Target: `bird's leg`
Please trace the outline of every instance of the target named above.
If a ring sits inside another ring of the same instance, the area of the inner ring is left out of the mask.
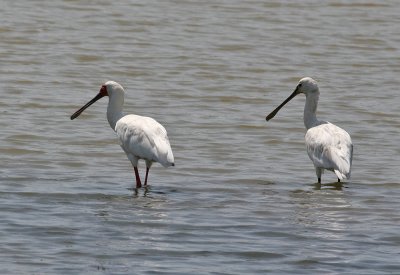
[[[339,184],[341,182],[339,178],[338,179]]]
[[[138,170],[139,169],[135,166],[134,168],[136,180],[136,188],[140,188],[142,186]]]
[[[144,185],[147,186],[147,184],[149,169],[150,169],[152,165],[152,161],[150,160],[146,160],[146,172],[145,181]]]
[[[322,172],[323,170],[321,168],[315,167],[316,173],[318,180],[319,185],[321,182],[321,178]]]
[[[151,168],[147,167],[146,168],[146,172],[145,181],[144,185],[147,186],[147,182],[149,170]]]

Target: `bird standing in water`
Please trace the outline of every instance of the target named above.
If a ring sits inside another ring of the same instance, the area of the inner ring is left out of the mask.
[[[319,184],[321,181],[321,175],[325,169],[332,171],[336,174],[339,182],[345,179],[350,179],[353,153],[353,146],[350,135],[346,131],[335,125],[326,121],[317,120],[316,113],[320,92],[316,81],[309,77],[306,77],[301,79],[293,93],[280,105],[265,118],[268,121],[273,118],[282,107],[297,95],[301,93],[306,94],[306,101],[304,111],[304,124],[307,130],[305,137],[307,152],[314,165]]]
[[[107,110],[107,118],[111,127],[116,133],[119,139],[120,145],[133,165],[136,179],[136,188],[140,188],[142,185],[138,170],[138,162],[140,158],[146,161],[146,172],[144,185],[147,185],[149,170],[153,162],[158,162],[165,167],[174,166],[174,158],[166,130],[162,125],[152,118],[130,114],[125,116],[122,112],[124,101],[124,90],[122,86],[116,82],[112,81],[107,81],[101,88],[98,94],[90,101],[72,115],[71,120],[79,116],[85,109],[104,96],[108,96],[109,100]]]

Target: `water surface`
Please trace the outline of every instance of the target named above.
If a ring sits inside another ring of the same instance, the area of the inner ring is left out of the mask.
[[[306,1],[301,3],[286,1],[178,1],[127,1],[117,4],[105,1],[6,1],[1,4],[0,47],[1,138],[0,143],[0,211],[1,273],[8,274],[314,274],[395,274],[400,270],[399,200],[399,88],[400,39],[398,31],[400,9],[396,1]],[[151,168],[149,188],[134,191],[134,173],[105,118],[107,99],[100,100],[76,120],[70,121],[69,116],[97,93],[102,83],[111,78],[126,87],[125,112],[154,117],[167,128],[175,157],[176,167],[166,169],[156,164]],[[299,78],[310,75],[319,82],[321,93],[318,116],[342,127],[350,133],[355,147],[352,180],[338,185],[333,173],[324,173],[321,186],[316,185],[315,171],[305,151],[302,115],[305,98],[300,95],[267,124],[264,117],[294,90]]]

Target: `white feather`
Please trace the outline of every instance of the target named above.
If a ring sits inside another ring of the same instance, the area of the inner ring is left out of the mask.
[[[296,88],[292,94],[265,118],[268,121],[273,118],[281,108],[297,95],[301,93],[306,94],[306,101],[304,109],[304,124],[307,130],[305,137],[305,141],[308,155],[314,164],[319,184],[324,169],[332,171],[336,174],[339,180],[349,179],[351,174],[353,147],[350,135],[344,130],[335,125],[328,122],[318,120],[316,114],[319,97],[319,89],[316,81],[309,77],[305,77],[300,80]]]
[[[87,108],[92,104],[104,96],[108,96],[109,100],[107,110],[107,119],[112,129],[116,132],[121,146],[134,168],[137,188],[141,187],[141,182],[137,167],[139,159],[144,159],[146,163],[146,168],[145,185],[147,184],[148,172],[153,162],[158,162],[165,167],[174,166],[174,158],[165,128],[152,118],[135,115],[123,115],[123,108],[125,91],[122,86],[116,82],[112,81],[107,81],[101,88],[97,95],[72,115],[70,119],[75,119]]]
[[[135,115],[126,115],[117,121],[115,131],[118,137],[121,146],[131,160],[137,161],[138,159],[142,159],[153,162],[158,162],[165,167],[173,165],[174,159],[167,133],[164,127],[152,118]]]
[[[340,180],[349,179],[351,174],[352,156],[353,146],[349,134],[339,127],[333,124],[327,122],[311,128],[306,132],[305,139],[307,150],[307,152],[315,167],[329,170],[334,172]]]

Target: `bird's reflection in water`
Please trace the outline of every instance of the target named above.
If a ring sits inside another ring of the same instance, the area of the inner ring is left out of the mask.
[[[156,187],[156,189],[153,189],[152,185],[147,185],[140,188],[128,188],[128,190],[132,192],[132,197],[136,198],[141,197],[152,197],[155,195],[165,195],[170,192],[176,192],[176,189],[166,190],[163,191],[161,187]]]
[[[341,238],[347,228],[347,223],[351,222],[347,213],[351,206],[343,189],[347,185],[336,181],[335,183],[321,184],[313,184],[314,188],[308,191],[304,190],[297,190],[290,193],[292,201],[295,205],[294,210],[294,222],[308,228],[314,228],[313,233],[325,238],[326,237],[332,239]]]
[[[322,184],[317,182],[313,184],[314,188],[314,190],[318,190],[327,189],[341,191],[344,189],[342,188],[347,188],[346,183],[340,182],[335,182]]]
[[[151,193],[151,189],[150,185],[145,186],[140,188],[128,188],[128,190],[132,191],[132,196],[136,198],[139,197],[146,197],[150,195]]]

